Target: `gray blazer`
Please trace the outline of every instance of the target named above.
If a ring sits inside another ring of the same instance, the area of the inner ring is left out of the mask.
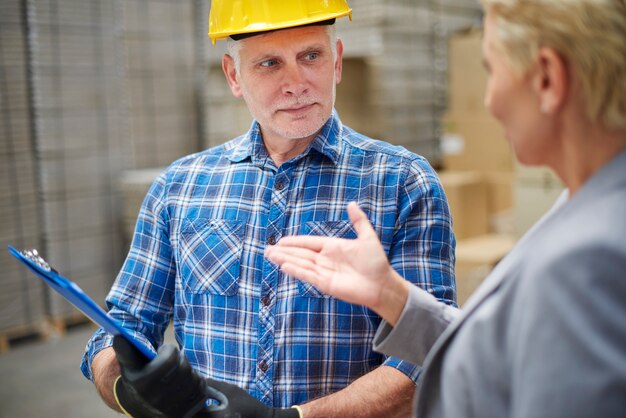
[[[424,366],[416,392],[416,417],[569,417],[626,417],[626,153],[622,153],[603,167],[569,200],[564,195],[555,206],[516,246],[499,264],[469,300],[462,311],[444,305],[422,290],[414,288],[395,328],[382,323],[375,338],[374,349]]]

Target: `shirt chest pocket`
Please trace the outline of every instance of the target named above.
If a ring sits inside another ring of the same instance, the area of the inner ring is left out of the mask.
[[[356,232],[349,221],[338,220],[340,221],[314,221],[305,223],[302,232],[303,234],[308,235],[353,239],[357,238]],[[320,298],[331,298],[311,285],[302,281],[298,280],[298,291],[301,296]]]
[[[238,281],[240,274],[240,262],[243,246],[244,225],[242,221],[212,219],[188,221],[182,226],[178,248],[179,270],[185,290],[192,293],[201,294],[232,295],[237,294],[239,286]]]

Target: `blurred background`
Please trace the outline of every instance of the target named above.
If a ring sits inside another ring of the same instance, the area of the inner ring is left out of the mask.
[[[222,143],[246,131],[252,120],[243,102],[233,99],[220,67],[224,44],[212,45],[207,35],[208,0],[0,0],[0,257],[0,417],[116,417],[101,403],[91,384],[83,378],[78,368],[84,345],[94,328],[81,314],[48,289],[7,253],[6,245],[38,249],[54,267],[102,304],[126,253],[140,203],[158,172],[176,158]],[[517,166],[498,124],[484,111],[482,99],[486,79],[480,49],[482,13],[478,0],[350,0],[354,20],[342,19],[336,25],[345,45],[343,80],[337,91],[337,109],[345,124],[367,135],[401,145],[426,157],[439,173],[451,207],[457,240],[457,282],[460,305],[525,231],[548,209],[563,187],[550,171]]]

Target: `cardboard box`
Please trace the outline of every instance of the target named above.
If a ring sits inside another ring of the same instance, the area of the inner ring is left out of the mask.
[[[515,232],[519,238],[526,233],[554,204],[563,191],[563,187],[558,183],[546,183],[521,180],[517,179],[515,189],[515,207],[514,211],[515,217]]]
[[[121,199],[123,204],[122,213],[123,240],[126,244],[131,242],[139,211],[142,204],[151,185],[159,175],[166,167],[155,167],[157,168],[129,170],[124,171],[119,181],[118,187],[121,193]]]
[[[516,163],[515,168],[514,209],[514,214],[515,232],[518,237],[524,235],[554,204],[564,189],[564,185],[552,170],[546,167],[532,167],[526,166]]]
[[[492,172],[484,174],[484,178],[487,186],[487,207],[488,213],[489,231],[494,233],[515,235],[514,200],[515,174],[506,172]]]
[[[515,176],[517,181],[530,182],[537,184],[541,184],[547,187],[557,187],[562,188],[562,182],[555,173],[550,168],[543,166],[525,166],[516,161],[515,166]]]
[[[443,157],[443,168],[451,170],[478,170],[482,172],[514,172],[513,153],[500,124],[488,111],[484,106],[484,97],[488,76],[482,62],[482,30],[470,30],[454,35],[449,42],[449,61],[448,111],[443,123],[444,134],[441,141],[441,149]]]
[[[509,253],[516,243],[515,237],[511,235],[490,234],[480,236],[458,241],[456,251],[456,271],[457,303],[461,306],[465,303],[471,294],[479,287],[482,282],[490,273],[496,265],[505,255]]]
[[[513,208],[513,194],[515,182],[515,176],[513,173],[505,172],[492,172],[484,174],[484,178],[487,185],[488,211],[490,215],[508,211]]]
[[[482,58],[482,29],[474,29],[460,32],[449,39],[448,51],[449,111],[452,115],[482,114],[485,112],[484,105],[484,96],[488,75],[483,65]]]
[[[497,120],[486,113],[478,115],[472,116],[459,114],[448,116],[444,122],[443,128],[445,133],[441,144],[444,168],[448,170],[478,170],[484,173],[493,172],[514,172],[514,157],[510,144],[505,138],[504,130]]]
[[[487,191],[487,187],[480,173],[473,171],[443,171],[438,174],[447,197],[453,221],[453,229],[457,240],[484,234],[488,233]]]

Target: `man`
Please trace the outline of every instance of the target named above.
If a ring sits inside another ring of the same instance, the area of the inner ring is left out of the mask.
[[[228,53],[223,58],[223,69],[234,97],[243,98],[255,120],[247,133],[220,146],[180,159],[167,168],[152,186],[142,206],[128,257],[107,299],[111,315],[152,348],[162,346],[164,332],[171,318],[184,357],[159,352],[160,364],[188,363],[201,375],[240,386],[264,405],[278,407],[297,405],[305,417],[407,416],[419,369],[413,365],[372,351],[371,340],[381,319],[371,311],[324,296],[314,288],[280,272],[277,267],[263,257],[264,250],[283,236],[298,234],[356,237],[344,209],[347,203],[355,200],[368,214],[395,269],[408,280],[426,289],[444,302],[454,304],[454,241],[446,199],[436,175],[426,160],[401,148],[365,137],[343,125],[333,108],[336,84],[341,80],[343,44],[335,35],[334,19],[351,14],[346,1],[294,1],[212,1],[210,34],[214,40],[228,37]],[[87,346],[82,368],[110,407],[121,410],[140,398],[142,404],[157,405],[144,398],[161,390],[144,390],[141,361],[135,362],[121,342],[111,349],[112,337],[98,330]],[[177,383],[162,392],[168,396],[180,389]],[[269,14],[256,22],[260,10]],[[272,16],[271,10],[280,11],[279,17]]]

